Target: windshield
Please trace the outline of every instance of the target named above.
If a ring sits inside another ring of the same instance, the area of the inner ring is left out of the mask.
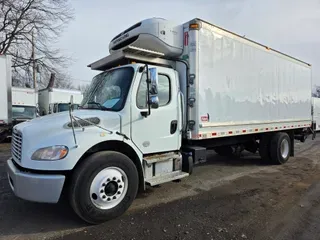
[[[15,119],[32,119],[36,117],[36,107],[32,106],[23,106],[13,105],[12,108],[12,118]]]
[[[58,106],[58,112],[67,111],[69,110],[69,104],[67,103],[59,103]]]
[[[131,67],[125,67],[101,73],[93,78],[92,82],[89,89],[80,106],[81,108],[88,109],[96,109],[116,111],[120,111],[124,106],[134,73],[134,69]]]
[[[79,109],[79,104],[73,104],[72,107],[73,110],[75,110]]]

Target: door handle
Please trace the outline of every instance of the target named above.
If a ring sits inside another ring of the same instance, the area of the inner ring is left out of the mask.
[[[174,134],[175,133],[177,129],[178,121],[177,120],[173,120],[172,122],[171,120],[170,129],[170,134]]]

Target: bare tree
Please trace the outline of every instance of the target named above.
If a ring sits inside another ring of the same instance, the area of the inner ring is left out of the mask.
[[[313,98],[314,97],[320,98],[320,86],[316,86],[315,85],[314,90],[312,94]]]
[[[84,96],[85,98],[87,96],[88,92],[90,89],[90,84],[82,84],[78,86],[78,90],[80,90]]]
[[[13,62],[13,83],[16,85],[30,84],[31,80],[36,73],[41,71],[41,78],[37,80],[39,84],[43,86],[47,84],[51,72],[57,73],[57,84],[69,86],[72,83],[70,77],[66,76],[64,70],[71,59],[61,54],[60,50],[54,47],[65,26],[73,19],[73,12],[67,0],[0,0],[0,54],[7,54],[12,56]]]

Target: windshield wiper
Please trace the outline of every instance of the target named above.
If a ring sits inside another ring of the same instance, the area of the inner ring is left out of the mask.
[[[111,108],[108,108],[103,106],[99,103],[98,102],[90,101],[91,102],[87,102],[86,105],[88,105],[92,104],[97,106],[99,108],[97,109],[104,110],[111,110]],[[93,108],[85,107],[87,108],[81,107],[83,109],[95,109],[97,108]]]

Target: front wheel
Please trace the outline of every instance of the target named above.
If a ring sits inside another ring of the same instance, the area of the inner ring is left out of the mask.
[[[91,224],[98,224],[115,218],[123,214],[129,207],[135,198],[138,190],[139,179],[137,169],[131,159],[121,153],[110,151],[102,151],[94,154],[83,160],[83,161],[75,170],[71,179],[69,196],[70,204],[79,217]]]

